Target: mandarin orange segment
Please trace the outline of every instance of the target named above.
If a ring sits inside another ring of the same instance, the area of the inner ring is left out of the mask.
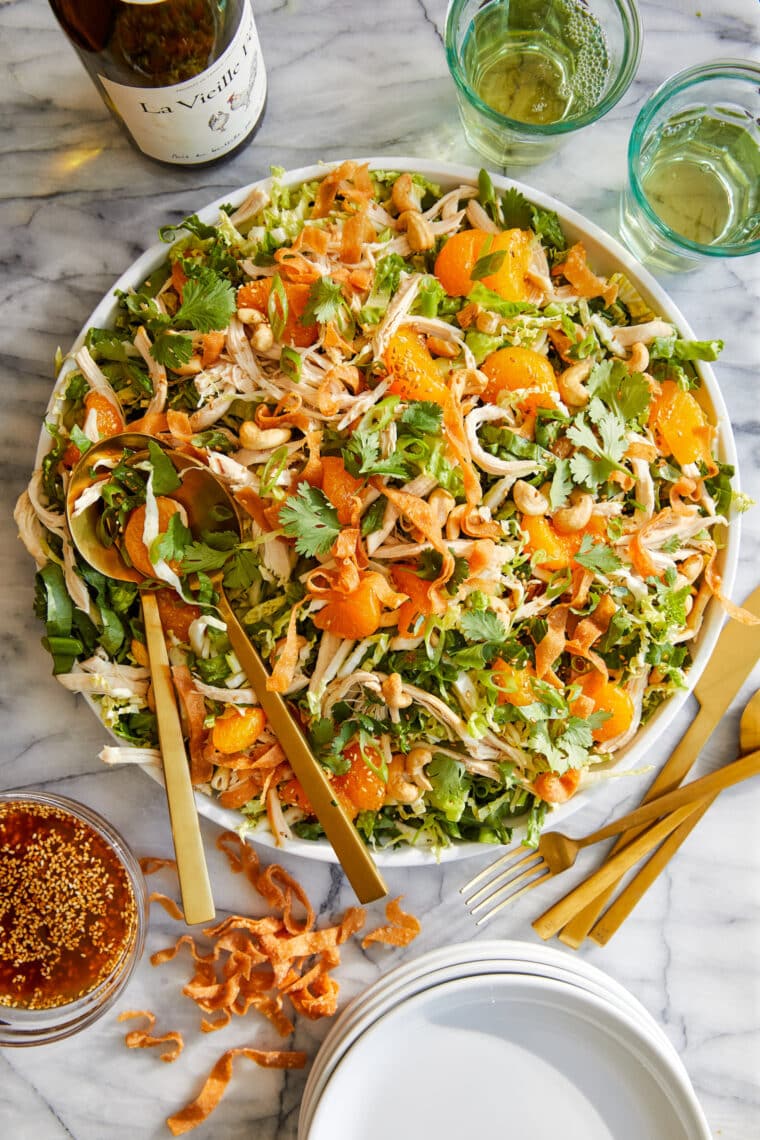
[[[415,331],[407,326],[402,326],[391,337],[385,350],[383,358],[391,379],[388,391],[408,401],[432,401],[444,406],[451,402],[450,393],[425,343]]]
[[[186,603],[177,593],[169,589],[163,589],[156,592],[156,600],[158,605],[161,622],[164,633],[173,633],[178,641],[187,643],[189,639],[190,627],[194,621],[200,617],[202,612],[200,607]]]
[[[358,743],[353,742],[344,749],[344,755],[350,762],[350,767],[346,773],[333,777],[331,784],[341,800],[347,800],[356,811],[377,811],[385,804],[386,784],[370,766],[362,754]],[[370,746],[364,750],[372,764],[379,768],[382,758],[377,750]]]
[[[561,775],[555,772],[542,773],[537,776],[533,785],[533,790],[538,797],[548,803],[555,804],[566,802],[577,790],[580,780],[580,772],[575,769],[569,769]]]
[[[605,678],[601,673],[594,669],[573,682],[579,685],[583,694],[592,700],[596,711],[608,712],[610,716],[598,727],[592,731],[593,739],[598,743],[603,743],[613,739],[627,730],[632,723],[634,712],[633,701],[629,694],[617,684]],[[575,715],[572,702],[569,710]]]
[[[545,555],[540,564],[542,568],[553,570],[563,569],[569,566],[580,545],[581,537],[576,535],[565,536],[558,533],[549,520],[542,516],[534,516],[522,515],[520,522],[521,528],[526,537],[527,550],[532,554],[542,551]]]
[[[379,628],[382,611],[382,606],[372,586],[371,580],[364,579],[352,593],[343,594],[337,591],[331,591],[326,605],[313,616],[314,624],[320,629],[346,639],[359,640],[372,635]]]
[[[650,425],[660,439],[664,450],[673,456],[681,466],[701,460],[710,468],[712,464],[711,445],[713,430],[707,421],[705,414],[692,393],[682,390],[674,381],[664,381],[661,387],[661,392],[652,403],[649,419]]]
[[[555,373],[546,356],[529,348],[518,346],[506,346],[489,355],[483,363],[481,367],[489,381],[482,398],[487,402],[496,403],[502,391],[530,390],[534,392],[547,394],[558,391]]]
[[[282,343],[297,347],[308,347],[317,340],[319,333],[318,325],[312,323],[304,325],[301,320],[308,304],[310,288],[309,284],[284,281],[282,283],[288,303],[288,309],[281,338]],[[272,284],[271,278],[261,278],[241,286],[237,293],[237,307],[254,309],[264,314],[267,313]]]
[[[143,540],[146,512],[146,508],[143,503],[130,513],[123,535],[123,546],[133,567],[146,577],[155,577],[155,568],[150,558],[148,549]],[[164,535],[168,528],[171,518],[180,508],[176,501],[166,496],[157,496],[156,501],[158,513],[158,526],[159,536]]]
[[[99,438],[103,439],[121,433],[124,429],[124,421],[117,407],[102,393],[90,390],[84,398],[85,420],[94,413],[96,431]],[[64,466],[73,467],[78,461],[82,453],[75,443],[69,442],[62,458]]]
[[[499,295],[503,300],[522,301],[527,296],[525,280],[531,257],[531,233],[514,228],[494,235],[478,229],[459,231],[448,238],[437,256],[434,273],[450,296],[467,296],[475,283],[471,275],[479,258],[501,252],[506,255],[495,272],[482,278],[483,285]]]
[[[497,703],[521,707],[531,704],[536,700],[533,685],[534,675],[529,667],[519,668],[498,657],[493,660],[493,671],[500,690]]]
[[[262,709],[257,706],[251,706],[239,709],[234,706],[230,706],[215,720],[212,730],[212,743],[220,753],[229,754],[245,751],[252,746],[262,733],[266,723],[266,717]]]

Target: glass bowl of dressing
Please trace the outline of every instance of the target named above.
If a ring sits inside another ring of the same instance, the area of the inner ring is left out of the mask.
[[[67,798],[38,791],[0,792],[0,1047],[42,1044],[66,1038],[92,1024],[113,1004],[128,982],[144,948],[147,925],[147,893],[140,865],[119,833],[95,811]]]

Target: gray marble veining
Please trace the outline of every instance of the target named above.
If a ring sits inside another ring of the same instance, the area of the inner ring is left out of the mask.
[[[3,415],[1,576],[6,598],[4,632],[0,642],[0,785],[53,787],[101,810],[122,830],[138,854],[170,854],[169,830],[161,791],[139,771],[104,768],[96,757],[105,734],[85,706],[54,681],[31,608],[33,567],[15,536],[10,511],[28,476],[52,380],[54,351],[69,346],[95,304],[166,221],[177,220],[232,188],[266,174],[271,163],[292,167],[352,155],[406,155],[479,165],[460,132],[443,50],[444,0],[256,0],[255,10],[271,87],[266,118],[254,142],[228,164],[198,172],[165,169],[134,153],[114,125],[43,0],[1,0],[0,55],[5,76],[2,116],[0,184]],[[760,784],[726,791],[608,948],[584,948],[580,953],[628,987],[658,1020],[684,1061],[717,1138],[751,1140],[760,1135]],[[161,1027],[186,1029],[189,1045],[178,1063],[164,1066],[152,1051],[126,1052],[122,1027],[110,1015],[77,1039],[40,1049],[6,1050],[0,1055],[0,1133],[9,1140],[150,1140],[168,1135],[163,1119],[193,1096],[222,1049],[235,1044],[280,1045],[269,1025],[252,1018],[219,1034],[199,1037],[195,1009],[178,996],[185,965],[152,969],[146,955],[120,1008],[154,1008]],[[717,0],[700,10],[693,0],[643,0],[644,49],[637,77],[625,97],[602,122],[576,136],[551,160],[516,177],[563,200],[614,234],[629,132],[638,107],[657,84],[678,68],[719,56],[759,58],[760,16],[756,0]],[[716,263],[689,277],[661,279],[698,335],[726,341],[716,369],[736,435],[743,489],[760,503],[760,257]],[[393,965],[435,946],[476,936],[457,894],[466,866],[449,863],[436,868],[390,871],[390,886],[423,921],[423,932],[406,952],[348,944],[339,973],[342,1004]],[[199,1136],[293,1140],[305,1074],[262,1071],[241,1059],[227,1097]],[[280,860],[302,879],[325,920],[352,903],[351,892],[333,867],[284,857]],[[611,781],[572,821],[579,834],[638,801],[650,778],[643,773]],[[488,936],[534,940],[530,918],[567,888],[567,881],[528,896],[488,929]],[[760,505],[745,517],[734,598],[739,600],[760,582]],[[213,845],[218,829],[203,821],[220,914],[245,906],[249,898]],[[760,670],[745,685],[700,760],[701,768],[723,762],[735,749],[741,704],[760,681]],[[695,712],[692,700],[654,749],[653,764],[665,758]],[[293,1043],[313,1057],[329,1026],[301,1020]],[[176,925],[154,906],[148,951],[173,942]]]

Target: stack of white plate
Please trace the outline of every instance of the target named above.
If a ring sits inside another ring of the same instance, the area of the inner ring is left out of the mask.
[[[513,941],[479,941],[434,950],[389,973],[351,1002],[335,1022],[316,1057],[303,1096],[297,1140],[460,1140],[464,1137],[497,1134],[541,1140],[708,1140],[712,1135],[685,1070],[671,1043],[645,1008],[619,984],[583,960],[551,948]]]

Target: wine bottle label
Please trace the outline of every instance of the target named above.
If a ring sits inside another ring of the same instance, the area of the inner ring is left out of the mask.
[[[218,159],[236,147],[252,129],[261,114],[266,96],[266,72],[250,3],[245,3],[238,29],[226,50],[209,68],[191,79],[175,85],[151,88],[138,88],[116,82],[99,73],[98,77],[115,111],[122,119],[140,149],[149,157],[176,164],[200,164]]]

